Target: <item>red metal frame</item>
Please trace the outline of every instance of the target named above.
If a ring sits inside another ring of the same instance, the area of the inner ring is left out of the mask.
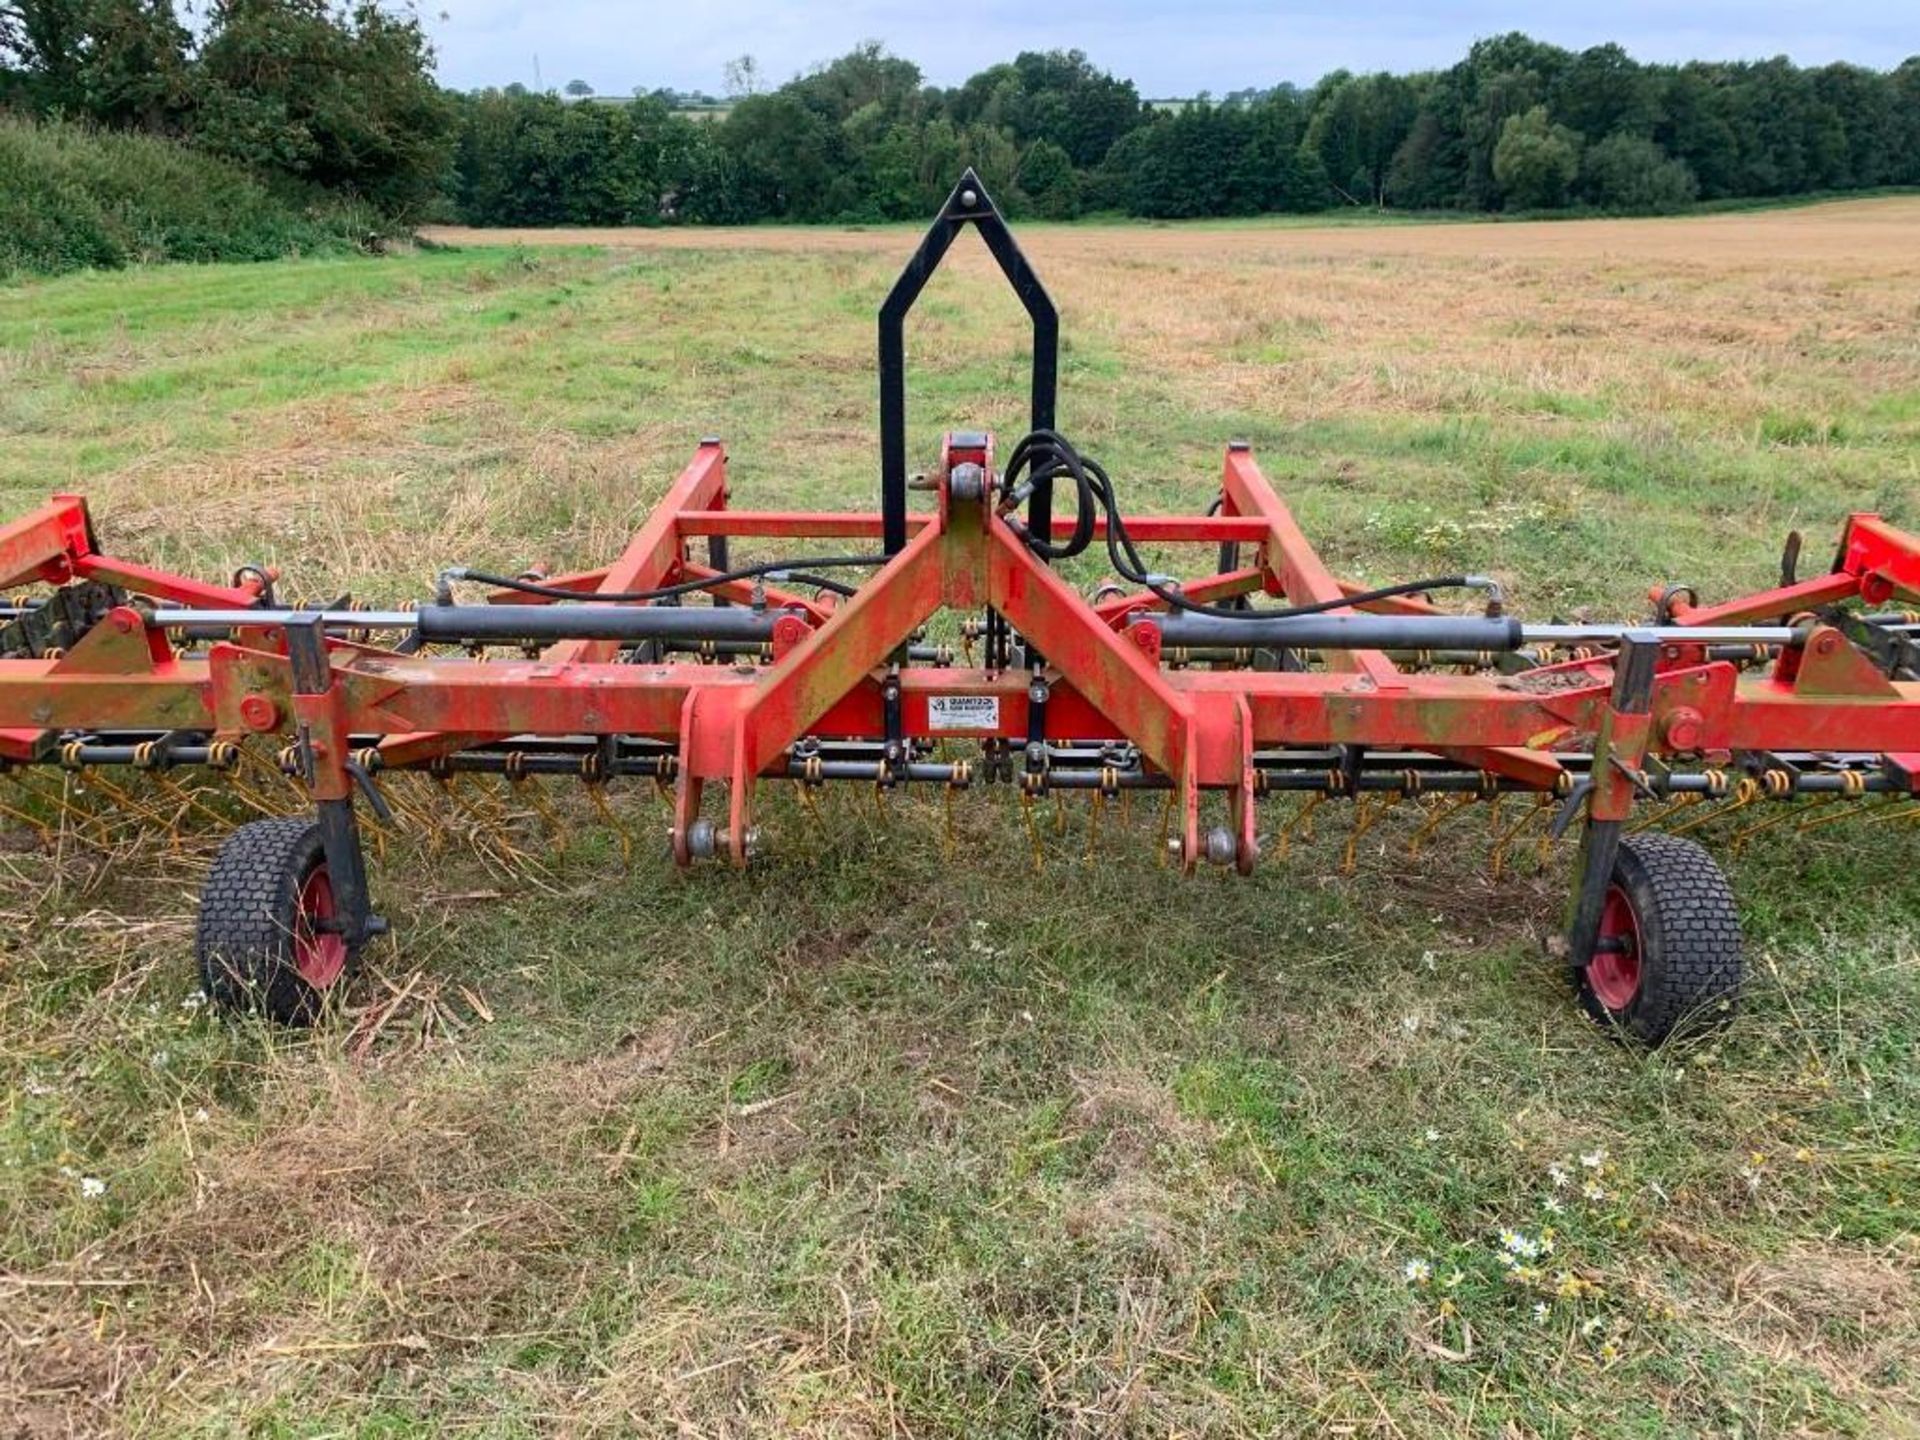
[[[954,464],[991,462],[987,451],[950,448],[935,479],[937,509],[909,517],[907,545],[848,600],[769,595],[798,609],[775,633],[772,663],[748,670],[690,663],[621,664],[613,641],[561,641],[533,658],[487,663],[330,640],[331,682],[325,695],[295,695],[285,636],[272,627],[242,631],[204,655],[178,654],[131,609],[117,611],[65,657],[0,661],[0,757],[28,758],[62,730],[201,729],[229,737],[307,728],[319,738],[316,795],[346,795],[347,736],[376,735],[389,764],[413,764],[508,735],[649,736],[677,747],[676,854],[684,864],[707,784],[728,784],[727,849],[745,863],[756,779],[786,772],[790,748],[804,736],[885,739],[883,685],[909,637],[937,611],[995,609],[1047,658],[1045,735],[1131,742],[1178,790],[1185,865],[1200,856],[1200,794],[1211,789],[1231,796],[1243,869],[1253,861],[1257,749],[1347,744],[1430,752],[1547,790],[1565,774],[1554,752],[1580,736],[1617,762],[1593,765],[1595,818],[1624,816],[1646,757],[1768,750],[1920,753],[1920,684],[1885,679],[1838,630],[1823,627],[1762,674],[1742,674],[1693,645],[1666,645],[1646,714],[1615,711],[1610,659],[1575,660],[1521,677],[1408,672],[1380,651],[1330,652],[1325,671],[1164,669],[1151,594],[1088,602],[1039,559],[988,498],[957,501],[947,479]],[[623,554],[607,568],[550,582],[585,598],[715,574],[690,558],[696,538],[867,538],[881,534],[880,514],[730,511],[724,451],[705,442]],[[1323,564],[1244,446],[1226,453],[1220,516],[1143,518],[1128,525],[1136,541],[1250,548],[1247,565],[1186,586],[1196,599],[1262,591],[1292,603],[1337,600],[1354,591]],[[0,530],[0,585],[93,578],[188,608],[237,608],[259,599],[261,581],[209,586],[100,554],[81,500],[63,497]],[[1868,514],[1850,517],[1833,574],[1714,607],[1675,606],[1675,623],[1707,624],[1775,617],[1844,598],[1920,600],[1920,541]],[[1021,671],[900,665],[900,735],[1027,742],[1031,677]],[[978,729],[934,729],[929,702],[950,695],[992,700]],[[1375,608],[1427,612],[1427,602],[1399,600]]]

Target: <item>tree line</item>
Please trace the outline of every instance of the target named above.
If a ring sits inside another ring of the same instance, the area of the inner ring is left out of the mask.
[[[1054,219],[1101,211],[1170,219],[1361,207],[1429,210],[1654,212],[1714,201],[1920,184],[1920,55],[1887,72],[1843,63],[1803,69],[1786,60],[1642,65],[1615,44],[1574,52],[1515,33],[1482,40],[1451,68],[1407,75],[1337,71],[1310,88],[1282,85],[1170,105],[1144,102],[1135,84],[1098,69],[1081,51],[1024,53],[952,87],[929,86],[916,65],[871,43],[766,92],[741,94],[726,110],[687,114],[670,91],[617,102],[508,88],[453,94],[432,80],[432,52],[416,16],[366,0],[214,0],[197,36],[180,24],[170,0],[0,0],[0,105],[172,136],[256,171],[350,193],[406,220],[448,216],[477,224],[626,224],[916,220],[932,212],[961,168],[971,164],[1008,209]],[[755,92],[759,68],[743,58],[728,70],[735,87]]]

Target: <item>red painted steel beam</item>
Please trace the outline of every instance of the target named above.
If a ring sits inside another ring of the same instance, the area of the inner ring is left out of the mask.
[[[876,512],[787,512],[690,509],[677,516],[678,532],[685,537],[709,536],[799,538],[882,538],[882,517]],[[907,515],[909,535],[933,521],[936,517],[923,512]]]
[[[1400,595],[1366,602],[1354,607],[1368,613],[1427,616],[1445,613],[1431,601],[1417,595]],[[1337,583],[1344,594],[1351,596],[1376,588],[1341,578]]]
[[[1293,604],[1326,602],[1344,599],[1345,593],[1339,580],[1326,567],[1284,503],[1263,476],[1248,449],[1230,446],[1224,464],[1223,491],[1228,507],[1242,515],[1257,516],[1265,521],[1268,532],[1264,560],[1282,595]],[[1360,650],[1328,653],[1327,662],[1330,668],[1362,674],[1377,685],[1392,687],[1402,683],[1397,668],[1378,650]],[[1341,606],[1334,613],[1350,612],[1350,607]]]
[[[677,528],[680,513],[690,509],[708,510],[725,500],[725,454],[719,442],[703,443],[622,555],[605,573],[594,593],[607,594],[655,588],[662,584],[669,571],[681,561],[681,539]],[[563,641],[547,648],[543,658],[554,664],[602,662],[619,653],[616,641]]]
[[[235,609],[252,607],[258,600],[262,589],[259,580],[250,577],[237,586],[221,586],[191,579],[113,557],[91,555],[78,558],[73,562],[73,572],[77,577],[117,586],[136,594],[193,608]]]
[[[946,531],[939,525],[922,528],[880,572],[836,608],[830,620],[776,665],[741,708],[733,753],[718,756],[704,742],[694,755],[682,758],[698,775],[760,774],[831,707],[907,641],[913,631],[940,607],[943,593],[942,544]]]
[[[601,567],[593,570],[543,578],[538,582],[545,587],[573,592],[584,598],[604,585],[608,567]],[[485,601],[490,604],[544,605],[558,603],[550,597],[513,590],[496,590],[488,593]]]
[[[1262,591],[1267,573],[1260,569],[1242,569],[1183,583],[1179,592],[1192,601],[1209,604]],[[1113,597],[1096,603],[1093,608],[1103,621],[1113,625],[1136,611],[1162,612],[1169,608],[1164,600],[1149,590]]]
[[[804,612],[815,625],[823,624],[836,607],[761,580],[760,590],[766,604],[774,609],[797,608]],[[714,584],[707,592],[740,604],[752,603],[756,581],[733,580]],[[710,579],[722,573],[710,566],[685,561],[675,570],[676,580]]]
[[[682,536],[703,536],[811,538],[881,538],[882,517],[874,512],[775,512],[698,510],[682,513],[679,524]],[[1267,539],[1267,528],[1261,520],[1233,516],[1140,516],[1126,519],[1127,533],[1138,543],[1258,543]],[[1050,523],[1055,540],[1064,540],[1074,534],[1075,520],[1061,516]],[[909,535],[935,520],[932,514],[918,512],[907,515]],[[1104,515],[1095,519],[1094,536],[1104,541],[1108,527]]]
[[[72,561],[92,553],[92,541],[85,501],[78,496],[55,496],[48,504],[0,527],[0,590],[32,582],[65,583],[72,575]]]
[[[1670,606],[1673,623],[1685,626],[1705,626],[1749,623],[1787,616],[1817,606],[1851,598],[1860,593],[1860,577],[1844,572],[1835,572],[1710,606],[1693,606],[1680,597]]]
[[[1837,568],[1831,573],[1708,606],[1695,605],[1681,597],[1671,606],[1674,623],[1689,626],[1738,624],[1787,616],[1824,604],[1860,597],[1875,606],[1897,597],[1920,599],[1920,539],[1867,512],[1850,516],[1840,544]]]
[[[1002,520],[991,520],[986,573],[988,594],[1010,623],[1034,644],[1065,681],[1164,772],[1178,777],[1194,740],[1192,712],[1166,674],[1133,641],[1116,633],[1049,567],[1041,563]],[[1216,734],[1207,737],[1225,746],[1228,736]]]
[[[556,664],[542,660],[488,663],[336,651],[336,664],[350,730],[395,736],[619,733],[675,739],[684,700],[696,692],[716,699],[714,740],[725,750],[729,722],[761,681],[731,668],[692,665]],[[1258,745],[1311,745],[1344,742],[1440,751],[1455,747],[1528,746],[1545,735],[1592,729],[1607,705],[1606,687],[1531,694],[1483,677],[1408,675],[1403,689],[1380,692],[1358,677],[1330,673],[1180,671],[1139,676],[1166,706],[1191,709],[1202,732],[1230,734],[1237,697],[1246,697]],[[290,685],[285,657],[221,644],[207,657],[157,661],[147,673],[92,672],[49,659],[0,661],[0,730],[217,728],[241,732],[240,700],[262,694],[285,712]],[[1685,705],[1701,715],[1695,749],[1839,750],[1896,753],[1920,751],[1920,682],[1896,682],[1882,698],[1807,696],[1768,678],[1735,679],[1731,666],[1716,664],[1661,675],[1655,694],[1655,750],[1664,718]],[[909,667],[901,673],[906,734],[928,736],[927,700],[936,695],[987,695],[1000,699],[998,724],[979,733],[1019,740],[1027,734],[1026,676],[973,669]],[[1085,738],[1140,738],[1120,722],[1151,732],[1152,722],[1114,693],[1084,694],[1073,680],[1062,680],[1049,698],[1050,733]],[[809,723],[820,733],[876,738],[883,734],[880,695],[869,668]],[[1204,783],[1232,783],[1225,764],[1211,757],[1201,771]],[[1073,649],[1064,629],[1055,629],[1055,645]],[[709,765],[724,774],[728,757],[709,756]],[[783,746],[760,751],[763,770]],[[1027,594],[1037,613],[1042,591]],[[1126,641],[1101,628],[1116,647]]]

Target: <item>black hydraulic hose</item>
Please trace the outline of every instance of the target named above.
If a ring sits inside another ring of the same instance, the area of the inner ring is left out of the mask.
[[[1065,543],[1056,545],[1049,538],[1028,534],[1025,541],[1035,553],[1049,560],[1072,558],[1089,548],[1095,531],[1095,505],[1103,509],[1107,519],[1106,546],[1113,569],[1124,579],[1145,588],[1174,610],[1221,619],[1276,619],[1317,614],[1376,601],[1446,589],[1485,588],[1487,583],[1474,576],[1452,575],[1398,583],[1329,600],[1259,610],[1192,601],[1148,571],[1127,531],[1110,478],[1098,462],[1082,455],[1056,431],[1042,430],[1030,433],[1015,447],[1003,478],[1002,513],[1017,505],[1038,479],[1072,478],[1078,503],[1074,533]]]
[[[877,567],[885,565],[890,557],[883,555],[811,557],[772,561],[733,569],[714,575],[647,590],[612,592],[586,592],[459,567],[443,572],[442,582],[461,580],[554,600],[637,603],[666,599],[710,589],[717,585],[802,569]],[[801,573],[794,578],[845,594],[853,593],[852,588]]]

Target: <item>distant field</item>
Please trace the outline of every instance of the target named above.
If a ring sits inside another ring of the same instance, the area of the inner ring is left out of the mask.
[[[651,793],[615,798],[633,861],[582,798],[557,790],[558,843],[522,796],[472,786],[384,845],[375,880],[400,931],[354,1011],[308,1038],[218,1022],[191,1001],[192,901],[214,828],[131,844],[109,797],[84,793],[52,845],[0,815],[0,1435],[850,1435],[1903,1436],[1920,1429],[1920,836],[1910,823],[1775,828],[1728,855],[1755,971],[1749,1009],[1718,1043],[1647,1058],[1587,1028],[1539,947],[1558,924],[1566,857],[1523,842],[1493,883],[1486,816],[1461,821],[1409,856],[1415,817],[1397,811],[1347,851],[1350,818],[1328,806],[1250,881],[1157,868],[1157,814],[1043,807],[1041,871],[1012,798],[979,794],[957,807],[951,857],[939,798],[829,792],[818,811],[769,795],[770,856],[756,875],[671,873]],[[1920,198],[1685,220],[1419,226],[1036,227],[1022,236],[1065,317],[1062,428],[1108,465],[1133,510],[1203,507],[1229,437],[1245,438],[1336,565],[1370,581],[1465,567],[1499,575],[1528,616],[1644,615],[1649,585],[1684,579],[1706,599],[1770,582],[1790,527],[1816,559],[1852,509],[1920,527]],[[727,437],[735,502],[764,508],[864,506],[876,491],[872,315],[916,236],[885,230],[435,232],[455,248],[402,257],[140,270],[0,288],[0,516],[58,490],[85,490],[108,543],[155,564],[281,564],[292,596],[418,597],[443,565],[591,564],[618,546],[706,432]],[[910,330],[915,454],[958,425],[1022,430],[1024,317],[971,242],[929,290]],[[1496,1262],[1503,1228],[1554,1242],[1539,1279],[1516,1285]],[[1727,854],[1737,815],[1696,832]]]
[[[1548,258],[1810,265],[1823,271],[1836,264],[1865,263],[1908,274],[1920,225],[1920,195],[1840,201],[1766,211],[1636,219],[1416,222],[1370,212],[1228,221],[1022,226],[1026,246],[1038,255],[1111,260],[1128,257],[1193,260],[1224,259],[1223,248],[1250,262],[1329,253],[1345,256]],[[431,241],[456,245],[589,245],[652,250],[665,248],[896,252],[899,235],[918,226],[815,226],[491,229],[430,225],[421,232]]]

